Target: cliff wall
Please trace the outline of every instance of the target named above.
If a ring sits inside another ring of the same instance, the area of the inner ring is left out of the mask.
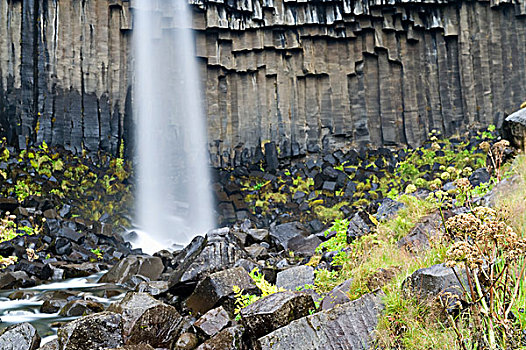
[[[526,0],[491,1],[405,0],[302,0],[190,0],[194,8],[194,26],[208,118],[209,146],[214,165],[234,165],[257,157],[259,145],[266,140],[276,141],[282,155],[298,155],[349,143],[376,145],[419,144],[433,128],[450,135],[472,124],[498,124],[526,98]],[[45,141],[72,149],[105,150],[116,152],[123,139],[127,145],[132,143],[131,91],[133,59],[130,46],[133,29],[133,2],[117,0],[0,0],[0,123],[10,140],[22,146],[27,142]],[[170,22],[159,11],[159,17],[170,30]]]

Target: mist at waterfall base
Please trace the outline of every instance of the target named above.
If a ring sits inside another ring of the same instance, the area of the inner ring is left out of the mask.
[[[186,0],[137,0],[134,15],[134,43],[135,57],[134,112],[136,120],[136,155],[135,159],[137,179],[136,208],[137,240],[133,243],[149,253],[168,248],[173,244],[188,244],[195,235],[207,233],[214,226],[212,197],[210,192],[205,119],[201,99],[198,67],[195,54],[195,43],[191,28],[191,10]]]

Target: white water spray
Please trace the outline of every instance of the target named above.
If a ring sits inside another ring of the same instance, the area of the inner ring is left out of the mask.
[[[195,53],[195,43],[191,27],[191,12],[187,0],[137,0],[134,11],[134,41],[136,78],[134,88],[134,112],[137,123],[136,139],[137,143],[137,221],[142,233],[146,233],[150,241],[140,246],[146,251],[162,246],[169,247],[172,243],[187,244],[196,234],[202,234],[214,227],[212,198],[209,188],[207,146],[204,111],[202,107],[198,69]]]

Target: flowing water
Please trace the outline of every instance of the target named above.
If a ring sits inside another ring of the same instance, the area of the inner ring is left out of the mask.
[[[134,40],[136,80],[134,84],[134,111],[137,121],[136,136],[138,188],[136,197],[138,233],[142,242],[141,247],[149,253],[174,243],[187,244],[196,234],[202,234],[214,227],[212,198],[209,188],[208,158],[204,111],[202,104],[198,67],[195,54],[195,43],[191,28],[191,15],[187,0],[137,0],[134,9]]]
[[[96,301],[106,306],[113,302],[120,300],[124,296],[125,290],[117,288],[113,285],[102,284],[97,282],[104,272],[101,272],[87,277],[75,278],[29,288],[17,289],[16,292],[23,292],[29,298],[12,300],[8,297],[16,290],[4,290],[0,291],[0,328],[24,322],[29,322],[35,327],[42,338],[42,344],[43,344],[55,338],[59,323],[72,320],[78,317],[67,317],[61,316],[57,313],[41,313],[40,308],[46,299],[55,291],[66,290],[75,294],[74,298],[79,298]],[[116,295],[110,298],[103,297],[108,288],[116,292]]]

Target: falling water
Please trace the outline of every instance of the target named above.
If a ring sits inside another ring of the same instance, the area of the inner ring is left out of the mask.
[[[191,11],[186,0],[137,0],[134,15],[134,37],[136,81],[134,87],[134,110],[137,120],[137,173],[138,177],[137,194],[137,222],[143,233],[147,233],[149,239],[142,245],[143,249],[150,250],[168,246],[173,243],[186,244],[197,234],[203,234],[214,226],[212,211],[212,199],[209,189],[209,176],[207,164],[207,142],[203,108],[202,109],[198,67],[195,54],[195,43],[191,29]]]

